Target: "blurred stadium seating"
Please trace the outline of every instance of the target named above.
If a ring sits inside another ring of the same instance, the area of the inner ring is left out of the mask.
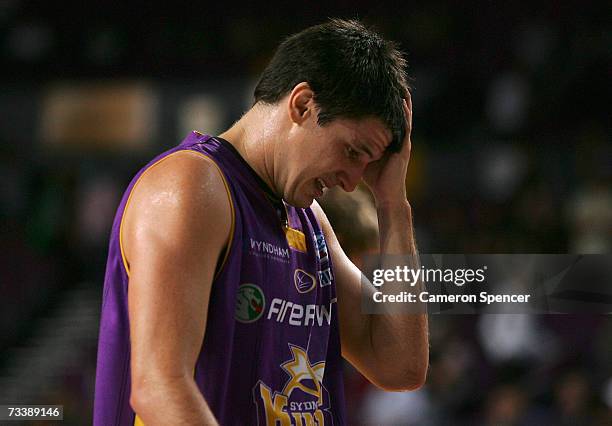
[[[277,43],[287,35],[332,16],[360,17],[400,44],[407,53],[414,89],[413,155],[407,186],[413,208],[420,251],[431,253],[612,253],[612,123],[610,119],[612,60],[612,12],[609,2],[424,2],[418,5],[339,1],[328,6],[307,2],[286,7],[275,1],[231,7],[225,3],[211,4],[200,10],[182,10],[173,5],[139,7],[133,3],[76,2],[65,8],[52,2],[0,1],[0,198],[2,278],[0,284],[0,388],[5,390],[1,402],[64,404],[66,424],[90,424],[96,352],[96,314],[90,306],[99,306],[109,230],[117,203],[132,175],[153,155],[178,143],[190,128],[213,134],[229,126],[251,103],[250,90]],[[351,425],[441,425],[612,424],[612,317],[591,315],[491,316],[438,316],[431,316],[431,366],[427,386],[415,393],[389,394],[375,390],[347,364],[347,400]],[[346,239],[347,249],[356,260],[373,246]],[[341,227],[342,211],[334,219]]]

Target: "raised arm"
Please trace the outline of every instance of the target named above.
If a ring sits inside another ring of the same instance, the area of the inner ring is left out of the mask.
[[[130,402],[136,413],[147,426],[175,424],[187,425],[218,424],[194,381],[194,370],[204,337],[210,293],[216,265],[228,242],[232,218],[232,212],[222,176],[211,160],[195,152],[181,151],[169,156],[146,171],[133,190],[122,226],[122,244],[129,268],[128,300],[130,326],[132,387]]]
[[[363,313],[361,307],[361,291],[362,273],[347,257],[340,246],[327,219],[316,202],[314,208],[320,218],[330,248],[337,285],[341,339],[343,356],[373,383],[387,390],[415,390],[424,384],[428,367],[428,323],[426,314],[398,314],[375,315]],[[380,160],[371,164],[366,170],[364,180],[372,192],[376,201],[379,226],[381,254],[412,255],[414,260],[417,254],[412,221],[412,210],[405,193],[405,179],[410,156],[411,103],[409,95],[405,107],[407,130],[401,153],[388,153]]]

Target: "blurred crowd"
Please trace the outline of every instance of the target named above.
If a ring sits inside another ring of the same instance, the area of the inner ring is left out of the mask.
[[[291,33],[332,16],[360,17],[405,49],[412,79],[414,115],[413,150],[407,185],[420,251],[427,253],[608,253],[612,252],[612,122],[610,118],[612,51],[611,7],[607,2],[479,3],[440,1],[398,5],[340,2],[327,8],[307,2],[287,9],[274,1],[232,9],[222,3],[197,11],[178,10],[174,5],[140,8],[134,5],[77,4],[61,9],[55,4],[10,0],[0,2],[0,75],[0,198],[2,278],[0,282],[0,373],[14,348],[27,340],[65,293],[83,282],[101,290],[110,226],[121,194],[134,173],[154,155],[178,143],[190,129],[214,134],[229,126],[250,104],[253,84],[278,42]],[[347,364],[346,394],[350,424],[393,425],[480,424],[484,425],[571,424],[612,424],[612,319],[605,315],[437,315],[430,318],[431,362],[427,385],[415,393],[378,392]],[[322,202],[346,250],[356,263],[377,247],[376,217],[367,190],[349,195],[333,192]],[[65,404],[67,424],[90,423],[96,348],[86,344],[76,349],[78,362],[63,375],[45,401]]]
[[[378,390],[347,363],[346,368],[346,384],[349,424],[362,425],[557,425],[612,425],[612,362],[612,321],[605,316],[587,315],[560,315],[490,314],[486,315],[430,315],[430,368],[426,386],[416,392],[392,393]],[[348,256],[358,265],[363,261],[363,256],[377,251],[378,241],[375,206],[364,188],[349,194],[335,190],[328,192],[321,202]]]

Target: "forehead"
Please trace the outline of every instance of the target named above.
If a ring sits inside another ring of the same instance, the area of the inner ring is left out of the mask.
[[[342,118],[334,120],[330,125],[331,128],[335,129],[339,137],[347,138],[349,142],[353,142],[366,143],[375,147],[383,151],[390,145],[392,138],[392,133],[380,119],[371,117],[356,119],[346,119]]]

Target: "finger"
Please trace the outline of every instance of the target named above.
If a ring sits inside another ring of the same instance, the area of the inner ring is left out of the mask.
[[[406,94],[405,99],[404,99],[407,104],[411,112],[412,110],[412,102],[410,90],[409,92],[407,89]]]
[[[411,150],[411,142],[412,120],[412,105],[410,93],[407,90],[406,94],[406,98],[403,99],[403,105],[405,114],[406,126],[406,131],[401,152],[401,155],[409,158]]]
[[[408,100],[404,99],[403,100],[403,104],[405,115],[406,132],[405,137],[408,141],[410,139],[412,128],[412,114],[411,101],[409,97]]]
[[[406,118],[408,129],[412,130],[412,102],[410,92],[406,91],[406,98],[404,98],[404,107],[406,115]]]

